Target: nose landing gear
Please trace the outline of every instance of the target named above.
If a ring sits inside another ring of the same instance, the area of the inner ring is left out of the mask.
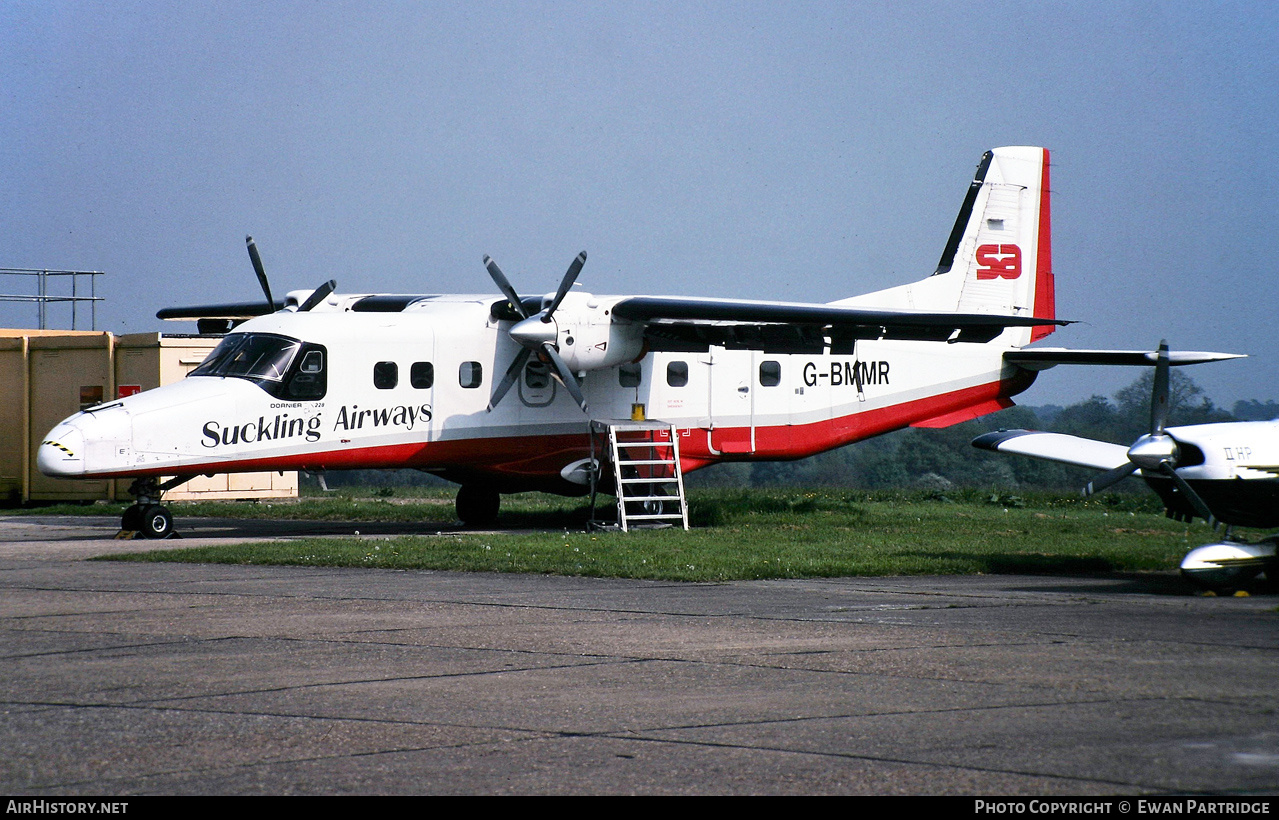
[[[126,509],[122,517],[121,528],[122,533],[132,533],[146,538],[157,539],[176,536],[173,527],[172,514],[161,504],[135,504]]]
[[[137,501],[124,511],[121,521],[121,529],[116,538],[144,537],[150,539],[158,539],[178,537],[175,531],[172,515],[165,506],[159,503],[163,492],[189,480],[192,476],[177,476],[161,485],[156,477],[137,478],[129,488],[129,492]]]

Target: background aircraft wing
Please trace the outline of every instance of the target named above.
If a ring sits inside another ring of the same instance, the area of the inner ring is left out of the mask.
[[[856,339],[895,339],[986,343],[1008,328],[1070,324],[1063,320],[990,314],[930,313],[870,309],[823,304],[667,297],[638,296],[622,299],[613,306],[613,317],[645,324],[650,350],[703,351],[711,344],[733,349],[759,349],[780,353],[821,353],[829,337],[833,353],[850,353]]]
[[[1128,447],[1120,445],[1065,434],[1020,430],[1004,430],[983,434],[972,441],[973,446],[995,452],[1010,453],[1100,470],[1114,470],[1129,464]]]

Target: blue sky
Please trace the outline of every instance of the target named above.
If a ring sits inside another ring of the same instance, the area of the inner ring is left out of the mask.
[[[1243,398],[1279,399],[1279,323],[1276,318],[1279,200],[1274,162],[1279,153],[1279,5],[1268,3],[1076,2],[731,3],[417,2],[9,2],[0,5],[0,155],[0,266],[106,270],[98,327],[116,332],[185,329],[153,318],[159,307],[259,296],[242,240],[253,233],[277,292],[336,278],[342,291],[491,292],[480,258],[492,253],[522,292],[550,291],[578,250],[589,251],[582,286],[599,293],[652,293],[827,301],[921,278],[933,270],[980,153],[994,145],[1043,144],[1052,150],[1058,315],[1082,321],[1050,340],[1071,347],[1152,347],[1165,336],[1175,348],[1246,352],[1249,359],[1189,371],[1221,405]],[[1067,403],[1122,387],[1138,374],[1117,369],[1056,369],[1041,376],[1022,403]],[[31,325],[35,310],[3,306],[3,325]]]

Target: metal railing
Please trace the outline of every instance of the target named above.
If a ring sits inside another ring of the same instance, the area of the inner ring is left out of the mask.
[[[90,315],[91,330],[96,330],[96,303],[104,299],[96,295],[96,278],[105,274],[100,271],[73,271],[65,270],[0,268],[0,276],[13,276],[33,278],[37,281],[35,295],[0,293],[0,302],[28,302],[37,304],[39,330],[47,329],[49,305],[57,303],[69,303],[71,308],[71,329],[76,331],[78,319],[77,309],[81,303],[88,303]],[[50,285],[64,290],[69,279],[70,293],[50,293]],[[82,295],[83,288],[82,277],[88,277],[88,295]]]

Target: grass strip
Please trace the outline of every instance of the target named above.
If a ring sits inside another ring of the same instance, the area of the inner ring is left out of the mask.
[[[587,512],[581,501],[534,496],[505,498],[501,525],[518,531],[413,536],[304,538],[278,542],[154,551],[108,557],[117,560],[514,572],[706,582],[744,579],[990,573],[1086,574],[1174,570],[1188,550],[1213,538],[1202,522],[1186,527],[1149,510],[1149,501],[1139,496],[1120,496],[1118,501],[1043,494],[1021,497],[993,492],[967,491],[954,498],[935,493],[789,490],[702,490],[691,497],[692,530],[650,530],[627,533],[583,531]],[[437,498],[415,503],[347,499],[346,515],[338,508],[322,513],[347,520],[409,520],[382,515],[395,508],[437,522],[451,517]]]

